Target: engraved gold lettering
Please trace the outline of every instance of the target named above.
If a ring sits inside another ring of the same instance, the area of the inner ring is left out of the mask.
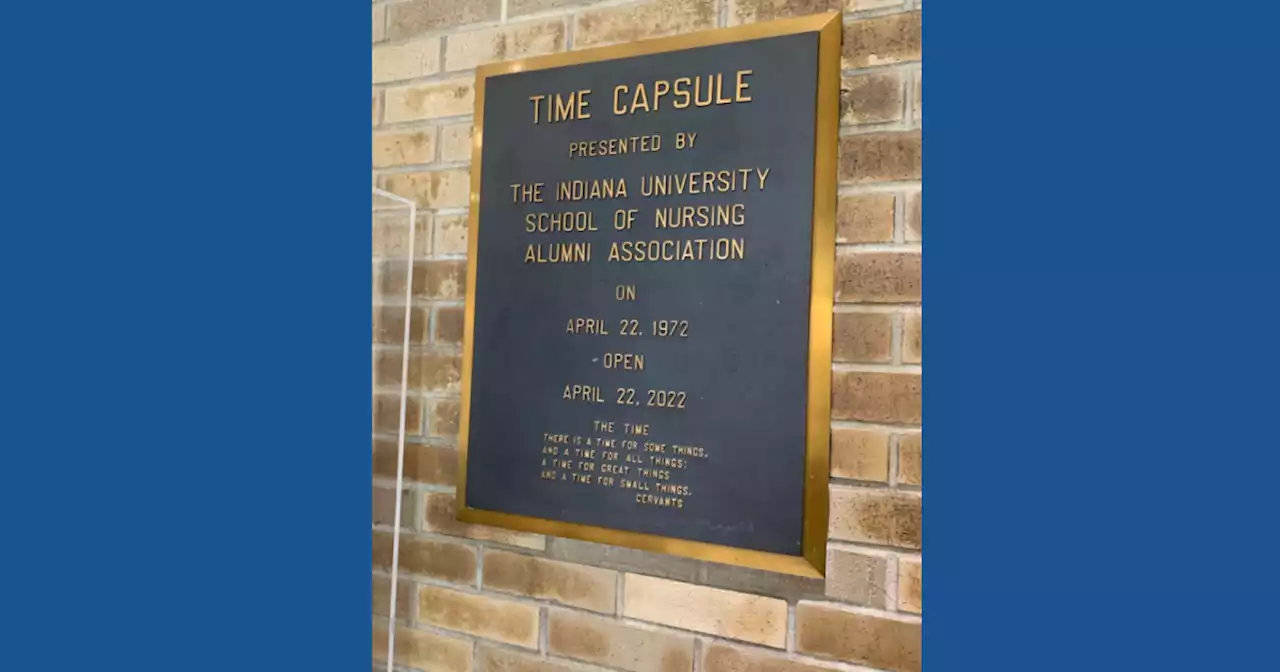
[[[576,141],[569,143],[569,156],[580,158],[654,152],[660,151],[662,144],[660,135],[653,135],[618,137],[592,140]]]
[[[543,202],[542,189],[545,183],[522,184],[519,183],[510,185],[512,192],[512,203],[527,203],[532,202],[539,203]]]
[[[687,465],[686,461],[682,458],[674,457],[669,457],[662,455],[651,455],[648,455],[649,462],[653,465],[676,469],[685,469]]]
[[[560,213],[528,213],[525,218],[526,224],[525,228],[528,233],[543,233],[590,232],[599,230],[594,223],[594,214],[589,211],[571,211]]]
[[[661,496],[656,496],[643,491],[642,493],[637,493],[636,498],[636,503],[672,508],[683,509],[683,499],[679,497]],[[648,487],[642,488],[647,491]]]
[[[535,124],[540,123],[540,115],[539,113],[541,101],[548,97],[545,95],[537,95],[529,98],[533,105],[533,119]]]
[[[605,322],[603,318],[569,318],[566,325],[566,333],[575,334],[598,335],[608,335],[609,333],[605,327]]]
[[[555,94],[554,100],[555,106],[551,121],[556,122],[572,119],[575,112],[575,103],[576,93],[570,93],[567,97],[563,97],[559,94]]]
[[[620,106],[620,95],[624,95],[630,88],[626,85],[618,85],[614,87],[613,96],[613,113],[616,115],[622,115],[627,113],[625,106]]]
[[[638,85],[635,90],[630,108],[629,107],[628,114],[634,114],[638,108],[647,112],[650,109],[644,85]]]
[[[662,96],[667,95],[670,91],[670,83],[665,80],[659,80],[654,82],[654,88],[653,111],[658,111],[660,101]]]
[[[635,390],[632,388],[617,388],[617,399],[616,403],[622,405],[639,405],[639,402],[635,398]]]
[[[745,259],[745,240],[741,238],[706,238],[681,241],[670,240],[624,241],[611,243],[607,261],[612,262],[632,262],[636,263],[660,261],[729,261]]]
[[[770,168],[738,168],[740,169],[703,170],[683,173],[651,174],[640,175],[640,195],[647,197],[710,193],[748,192],[754,190],[763,191],[770,172]],[[754,188],[751,181],[753,174],[756,179]]]
[[[647,399],[646,406],[652,407],[678,409],[685,409],[687,400],[687,393],[682,391],[666,390],[649,390],[647,394]]]
[[[674,206],[655,209],[654,228],[667,229],[696,227],[700,228],[730,226],[742,226],[745,222],[745,206],[740,203],[730,204],[691,206]]]
[[[698,458],[706,458],[707,456],[705,450],[699,446],[688,446],[673,444],[672,447],[676,455]]]
[[[754,72],[751,68],[734,71],[732,81],[726,83],[726,73],[713,73],[636,83],[615,85],[612,90],[612,111],[614,115],[630,115],[639,112],[659,112],[663,96],[670,96],[673,109],[686,109],[691,106],[701,107],[750,102],[753,98],[749,92],[751,85],[747,80]],[[566,94],[556,93],[530,96],[534,123],[557,122],[591,118],[588,96],[592,93],[592,89],[581,89]],[[571,155],[578,156],[591,153],[583,147],[581,152],[571,148]]]
[[[567,384],[562,395],[562,399],[573,401],[579,401],[589,403],[604,403],[600,388],[597,386],[574,384]]]
[[[645,356],[642,354],[624,353],[605,353],[603,357],[603,366],[607,369],[618,369],[630,371],[643,371],[645,368]]]
[[[667,320],[654,320],[652,323],[652,333],[656,336],[664,338],[676,336],[684,338],[688,336],[688,328],[689,324],[687,320]]]
[[[718,72],[715,76],[715,89],[716,103],[717,105],[730,104],[735,101],[731,98],[723,96],[723,75]]]
[[[627,198],[628,192],[625,178],[605,178],[604,179],[582,180],[570,180],[558,182],[556,189],[556,201],[578,201],[587,200],[618,199]]]
[[[694,103],[696,107],[706,107],[711,105],[713,100],[713,93],[711,89],[712,82],[709,76],[704,84],[703,77],[699,76],[694,78]],[[701,97],[704,90],[706,94],[705,100]]]
[[[562,242],[558,243],[535,243],[527,245],[523,263],[550,263],[554,264],[571,263],[590,263],[592,254],[593,244],[588,242]]]
[[[680,109],[688,108],[690,104],[690,95],[688,89],[689,85],[692,83],[690,77],[682,77],[675,80],[673,86],[673,107]]]
[[[654,486],[656,491],[662,494],[686,496],[690,496],[690,490],[688,486],[683,484],[657,483]]]

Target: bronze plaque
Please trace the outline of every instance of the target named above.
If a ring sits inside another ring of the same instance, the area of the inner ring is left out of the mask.
[[[477,72],[464,371],[458,516],[460,520],[628,546],[809,576],[821,576],[825,559],[840,15],[828,14],[485,66]]]

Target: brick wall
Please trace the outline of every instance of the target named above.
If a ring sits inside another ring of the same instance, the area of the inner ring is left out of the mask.
[[[921,0],[378,0],[373,3],[373,164],[375,185],[416,200],[420,210],[413,290],[408,445],[406,449],[396,662],[404,670],[560,672],[609,669],[636,672],[796,672],[839,668],[838,661],[880,670],[918,670],[921,666],[921,373]],[[834,339],[830,536],[827,579],[805,579],[589,543],[458,523],[453,519],[459,401],[473,71],[476,64],[831,10],[844,10],[844,34]],[[395,467],[395,388],[387,388],[386,407],[377,409],[374,454],[373,659],[385,660]],[[386,311],[375,311],[375,339],[384,342],[379,379],[398,384],[404,291],[393,268],[378,281]],[[397,244],[393,235],[375,236],[375,247]]]

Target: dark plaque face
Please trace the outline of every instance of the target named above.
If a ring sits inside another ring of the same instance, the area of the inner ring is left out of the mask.
[[[817,155],[820,33],[810,31],[693,48],[484,77],[478,220],[473,227],[465,479],[461,518],[480,511],[514,516],[485,522],[522,527],[517,517],[562,523],[554,532],[627,545],[636,533],[793,557],[805,556],[807,470],[811,438],[826,451],[826,436],[809,437],[815,190]]]

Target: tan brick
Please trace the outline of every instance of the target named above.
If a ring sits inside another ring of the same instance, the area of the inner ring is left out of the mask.
[[[377,168],[430,163],[435,160],[436,142],[434,128],[407,131],[398,131],[374,134],[373,139],[373,167]]]
[[[630,625],[611,619],[557,609],[550,609],[548,621],[548,652],[553,655],[610,666],[633,672],[688,672],[692,670],[694,641],[692,637]]]
[[[833,317],[833,360],[838,361],[869,362],[890,362],[892,357],[892,342],[893,320],[892,315],[880,313],[836,313]]]
[[[372,51],[372,83],[381,83],[425,77],[440,71],[441,67],[440,56],[441,42],[438,37],[396,45],[386,45],[375,47]]]
[[[539,610],[536,606],[500,599],[478,594],[465,593],[433,586],[419,586],[418,618],[422,622],[480,637],[527,648],[536,648],[539,630]]]
[[[920,180],[922,172],[922,154],[921,133],[917,131],[902,132],[864,133],[840,137],[840,147],[838,173],[841,182],[858,184],[882,181],[909,180]]]
[[[921,36],[921,12],[915,11],[855,21],[845,26],[842,53],[842,69],[849,69],[920,60],[922,43]]]
[[[398,123],[469,114],[474,112],[474,93],[471,79],[455,79],[447,81],[413,85],[407,85],[387,88],[384,92],[384,106],[383,119],[385,123]]]
[[[421,362],[422,378],[420,382],[420,389],[432,392],[455,393],[460,392],[461,374],[461,355],[449,353],[424,353],[417,361]]]
[[[441,127],[440,135],[441,161],[449,162],[470,161],[472,152],[472,131],[473,125],[469,122],[454,124],[449,124]]]
[[[456,400],[438,400],[434,403],[429,427],[430,435],[441,437],[456,437],[459,431],[460,411],[460,402]]]
[[[441,208],[464,207],[469,202],[470,186],[470,177],[466,169],[391,174],[383,177],[384,188],[392,193],[415,200],[422,208]]]
[[[542,657],[536,654],[527,654],[478,642],[476,654],[476,672],[582,672],[583,668],[575,664]]]
[[[439,635],[431,632],[401,627],[396,628],[394,662],[399,666],[409,667],[426,672],[469,672],[472,665],[472,643],[466,640]],[[373,658],[385,661],[387,656],[388,626],[375,622],[373,630]]]
[[[413,0],[390,5],[387,32],[389,39],[401,39],[425,32],[485,21],[495,21],[500,19],[502,0]]]
[[[919,302],[922,298],[922,255],[917,252],[842,252],[837,255],[836,284],[835,298],[837,302],[895,303]]]
[[[898,562],[898,608],[903,611],[922,613],[922,564],[920,560],[909,558],[900,558]]]
[[[922,314],[912,314],[904,317],[904,330],[902,342],[902,362],[918,364],[922,362]]]
[[[403,301],[408,277],[408,264],[401,259],[393,260],[382,260],[374,259],[374,291],[378,296],[392,298],[397,301]]]
[[[724,637],[779,647],[785,647],[787,624],[787,605],[782,600],[677,582],[628,573],[625,578],[624,616]]]
[[[376,395],[374,400],[373,419],[374,429],[377,432],[398,433],[400,426],[400,399],[398,394]],[[414,397],[406,398],[405,427],[406,436],[421,436],[422,430],[424,411],[422,400]]]
[[[922,121],[922,70],[916,70],[913,77],[913,97],[912,112],[913,120],[917,122]]]
[[[461,344],[463,340],[465,323],[464,322],[465,315],[463,307],[443,307],[436,310],[434,339],[437,343],[446,344]]]
[[[551,10],[580,6],[599,2],[599,0],[508,0],[508,17],[516,17],[532,13],[545,12]]]
[[[413,282],[413,295],[418,298],[437,299],[458,299],[465,296],[466,262],[461,260],[440,260],[415,263]],[[405,287],[401,284],[393,288],[397,296],[403,293]],[[401,283],[403,283],[403,273],[401,273]],[[384,288],[384,293],[388,291]]]
[[[465,297],[466,281],[466,261],[433,261],[424,265],[424,272],[415,277],[414,296],[437,299],[459,299]],[[421,285],[416,281],[421,277]]]
[[[401,571],[459,584],[474,585],[477,566],[477,554],[474,548],[466,544],[415,537],[401,533],[398,565]],[[393,546],[393,538],[390,532],[375,531],[373,537],[373,565],[389,571]]]
[[[407,619],[411,617],[412,609],[416,600],[416,588],[413,582],[402,576],[397,579],[397,587],[396,610],[398,619]],[[390,578],[382,575],[373,575],[373,614],[388,617],[390,609]]]
[[[583,11],[577,15],[574,34],[574,49],[630,41],[713,28],[717,19],[717,4],[706,0],[652,0],[642,3]]]
[[[821,599],[824,594],[823,580],[818,578],[798,576],[737,566],[706,562],[702,576],[695,578],[696,582],[702,585],[777,598],[793,602],[799,599]]]
[[[899,7],[904,4],[903,0],[844,0],[844,10],[847,12],[854,12],[895,7]]]
[[[409,250],[409,231],[407,211],[379,213],[373,218],[372,245],[373,256],[377,257],[402,261],[407,259]],[[429,213],[419,213],[413,234],[414,258],[424,257],[430,254],[432,244],[431,225],[433,216]],[[404,285],[401,277],[400,293],[403,293]],[[404,271],[403,265],[397,270]]]
[[[876,372],[853,372],[835,371],[832,378],[832,418],[839,420],[852,420],[901,424],[920,424],[922,412],[922,384],[920,375]]]
[[[376,91],[372,95],[372,126],[377,128],[379,121],[379,100],[382,92]],[[376,173],[375,175],[375,181],[376,179]]]
[[[841,0],[728,0],[728,22],[730,26],[791,17],[822,13],[841,10]]]
[[[386,16],[385,5],[378,5],[373,7],[372,16],[372,42],[376,43],[385,39],[385,32]]]
[[[373,341],[380,344],[401,345],[404,341],[404,326],[406,310],[400,306],[386,306],[373,308]],[[416,344],[425,342],[425,338],[429,316],[423,308],[411,308],[410,317],[409,343]]]
[[[916,494],[886,490],[834,487],[830,491],[830,538],[839,540],[868,543],[920,550],[922,539],[922,497]]]
[[[411,355],[409,373],[409,384],[412,389],[434,392],[459,392],[461,375],[460,373],[461,361],[460,356],[452,353],[429,353],[415,353]],[[396,376],[396,383],[400,382]]]
[[[483,585],[485,589],[519,594],[603,613],[613,613],[615,609],[617,572],[610,570],[566,563],[490,549],[484,553]]]
[[[826,656],[895,672],[918,672],[922,666],[921,623],[917,620],[836,608],[830,605],[801,602],[796,609],[796,648],[800,652]]]
[[[566,40],[566,27],[563,19],[557,19],[500,26],[481,30],[455,33],[449,35],[446,42],[445,65],[446,70],[468,70],[482,64],[556,52],[564,49]]]
[[[460,387],[461,356],[451,353],[410,353],[408,372],[408,387],[413,390],[440,392],[458,392]],[[398,349],[378,353],[375,363],[375,378],[379,387],[400,385],[403,367],[402,352]]]
[[[518,532],[476,524],[464,523],[456,520],[455,498],[452,493],[424,493],[424,508],[423,529],[427,531],[479,540],[488,541],[537,550],[545,549],[546,539],[541,535]]]
[[[467,215],[440,216],[436,221],[434,245],[437,254],[466,254],[468,250],[468,239],[469,219]]]
[[[903,118],[904,96],[904,87],[902,78],[897,72],[890,72],[844,77],[842,81],[840,125],[855,125],[898,121]]]
[[[764,649],[738,647],[715,641],[704,641],[702,647],[701,667],[702,672],[833,672],[832,668],[790,658],[781,653],[772,653]]]
[[[838,199],[836,242],[841,243],[857,243],[888,242],[893,240],[895,198],[893,194],[869,194],[863,195],[842,197]]]
[[[922,486],[922,434],[917,433],[900,436],[898,440],[898,482],[903,485]]]
[[[887,557],[837,548],[829,548],[827,558],[826,597],[865,606],[884,609],[888,601],[887,590],[887,569],[890,561]]]
[[[697,581],[706,563],[686,558],[649,552],[628,548],[555,537],[546,540],[545,550],[548,557],[584,564],[592,565],[686,581]]]
[[[922,241],[922,196],[921,192],[915,192],[907,202],[906,215],[906,225],[905,239],[908,241]]]
[[[405,444],[403,478],[407,481],[440,485],[451,485],[455,483],[458,459],[456,451],[446,447],[427,445]],[[393,479],[396,475],[396,458],[398,451],[397,441],[393,439],[381,439],[374,442],[372,462],[373,475]]]
[[[876,430],[841,428],[832,430],[830,472],[833,477],[866,481],[887,482],[889,474],[889,437],[887,433]]]
[[[395,503],[394,488],[374,487],[372,492],[373,496],[373,507],[372,524],[377,525],[393,526],[395,519]],[[414,504],[416,500],[413,491],[406,489],[402,491],[401,504],[401,527],[412,529],[416,512]]]

